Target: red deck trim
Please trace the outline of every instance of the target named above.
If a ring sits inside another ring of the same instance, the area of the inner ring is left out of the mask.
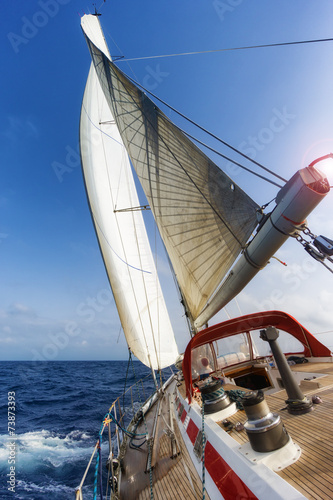
[[[205,465],[208,472],[214,482],[225,500],[233,500],[237,499],[246,500],[259,500],[223,459],[211,444],[207,441],[205,449]]]
[[[235,498],[243,500],[258,500],[258,499],[232,469],[211,444],[208,440],[205,447],[205,466],[207,471],[225,500],[235,500]],[[186,432],[192,444],[194,445],[198,434],[199,430],[195,423],[190,418]]]
[[[195,423],[194,423],[192,419],[191,418],[188,424],[186,432],[190,439],[193,445],[194,445],[199,430]]]
[[[185,409],[184,409],[181,416],[181,422],[184,423],[187,413]]]

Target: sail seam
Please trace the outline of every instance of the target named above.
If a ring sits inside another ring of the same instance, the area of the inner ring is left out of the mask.
[[[237,237],[226,222],[216,210],[214,206],[210,202],[199,187],[194,180],[190,175],[184,168],[181,162],[175,157],[174,152],[170,148],[165,142],[153,125],[147,117],[142,109],[142,114],[144,115],[146,120],[150,123],[150,126],[154,129],[155,133],[159,136],[164,145],[184,173],[193,184],[202,197],[215,213],[216,215],[226,227],[241,247],[241,248],[245,248],[243,244]],[[115,76],[120,84],[124,85],[116,73],[115,72]],[[134,99],[130,96],[133,102],[137,107],[140,112],[140,109]],[[172,133],[175,141],[179,142],[179,139]],[[185,150],[185,155],[189,157],[189,153]],[[109,63],[110,65],[113,63]]]

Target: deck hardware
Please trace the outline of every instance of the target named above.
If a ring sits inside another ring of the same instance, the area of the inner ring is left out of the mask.
[[[242,400],[245,411],[248,419],[244,425],[248,437],[253,450],[262,453],[270,452],[281,448],[288,443],[290,438],[283,424],[279,415],[270,411],[264,397],[263,391],[259,390],[260,391],[249,391],[243,395]]]
[[[312,410],[312,401],[305,397],[298,385],[294,377],[286,359],[277,341],[280,332],[274,327],[270,326],[260,331],[260,338],[269,343],[277,367],[279,371],[288,396],[286,401],[288,412],[292,414],[303,414]]]

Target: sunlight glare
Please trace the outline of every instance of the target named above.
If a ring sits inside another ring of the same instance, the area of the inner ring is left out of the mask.
[[[327,159],[320,161],[318,165],[319,170],[323,172],[328,178],[333,179],[333,158],[327,158]]]
[[[331,153],[329,154],[324,156],[313,161],[310,165],[316,166],[324,175],[330,179],[333,179],[333,154]]]

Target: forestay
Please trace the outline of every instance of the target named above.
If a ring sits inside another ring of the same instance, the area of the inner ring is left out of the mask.
[[[156,369],[173,364],[178,354],[173,332],[161,290],[141,211],[114,211],[138,206],[139,202],[131,170],[130,162],[109,107],[100,86],[95,70],[92,64],[89,74],[83,100],[80,123],[80,147],[85,181],[91,212],[103,257],[127,342],[134,355],[146,365]]]
[[[189,311],[195,320],[246,243],[257,223],[256,214],[257,204],[250,198],[173,124],[169,120],[148,97],[130,82],[127,78],[92,41],[85,26],[89,24],[89,30],[99,32],[100,28],[97,17],[85,16],[82,21],[82,25],[99,79],[108,103],[113,113],[124,143],[151,207]]]

